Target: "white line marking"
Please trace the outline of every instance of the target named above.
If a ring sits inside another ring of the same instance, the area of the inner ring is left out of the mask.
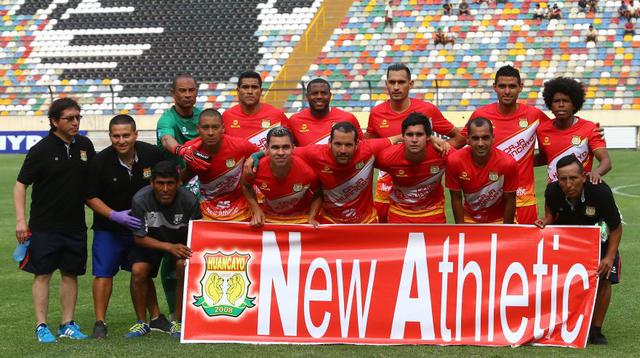
[[[612,192],[615,194],[627,197],[638,198],[640,198],[640,195],[631,194],[625,193],[620,191],[620,189],[623,189],[631,187],[635,187],[640,186],[640,184],[633,184],[629,185],[625,185],[612,188]]]

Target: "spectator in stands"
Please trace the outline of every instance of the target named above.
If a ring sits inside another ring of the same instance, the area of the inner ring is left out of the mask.
[[[636,18],[640,16],[640,6],[638,6],[634,5],[634,1],[632,0],[630,0],[628,6],[629,16],[632,17]]]
[[[437,28],[436,32],[435,32],[433,37],[434,39],[434,44],[436,45],[440,45],[438,44],[444,45],[445,43],[445,35],[441,28]]]
[[[588,32],[587,30],[585,41],[586,43],[590,42],[597,43],[597,38],[598,32],[594,29],[593,25],[589,25]]]
[[[469,5],[466,0],[461,0],[461,1],[458,8],[460,17],[461,16],[466,15],[470,15],[470,12]]]
[[[537,2],[536,7],[533,12],[533,20],[543,20],[545,17],[545,9],[542,8],[539,2],[538,4]]]
[[[449,44],[453,45],[455,42],[455,35],[453,32],[449,31],[449,27],[445,27],[444,31],[445,41],[445,45],[448,44]]]
[[[579,0],[577,4],[578,6],[578,11],[584,13],[588,12],[587,11],[588,4],[587,0]]]
[[[443,15],[451,15],[452,13],[452,8],[449,2],[449,0],[445,0],[444,4],[442,5],[443,11]]]
[[[634,23],[632,19],[630,19],[625,23],[624,30],[624,34],[625,36],[628,35],[634,36],[635,34],[635,27]]]
[[[388,26],[393,27],[393,11],[392,0],[390,0],[386,3],[385,8],[385,28]]]
[[[630,10],[629,12],[629,7],[625,1],[623,1],[618,9],[618,13],[619,17],[623,17],[629,19],[630,19],[631,15]]]
[[[588,0],[588,12],[593,14],[597,13],[597,6],[598,0]]]
[[[88,338],[74,321],[78,290],[77,276],[84,275],[86,270],[87,252],[87,241],[84,205],[86,184],[88,180],[88,163],[95,155],[94,147],[90,139],[78,134],[81,118],[81,109],[77,102],[70,97],[54,100],[49,109],[48,115],[50,128],[49,134],[30,149],[25,158],[16,181],[13,194],[16,216],[16,238],[21,245],[28,239],[30,244],[26,255],[19,265],[20,269],[33,274],[32,295],[36,321],[35,334],[40,343],[55,343],[56,339],[47,326],[47,318],[51,278],[54,271],[59,270],[61,275],[60,288],[61,323],[57,332],[59,337],[67,337],[75,340]],[[29,222],[27,224],[26,207],[27,187],[33,184]],[[3,284],[3,289],[7,289],[7,285]]]
[[[561,19],[562,17],[562,13],[557,3],[554,3],[554,4],[549,13],[549,19]]]

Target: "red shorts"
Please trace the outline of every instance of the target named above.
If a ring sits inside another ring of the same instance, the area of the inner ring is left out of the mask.
[[[517,207],[516,209],[515,218],[517,224],[526,224],[533,225],[537,219],[538,215],[537,205],[527,205],[529,206]]]
[[[442,224],[446,223],[446,217],[444,212],[439,214],[427,216],[415,217],[411,217],[399,215],[393,212],[389,212],[388,217],[388,223],[415,223],[438,224]]]

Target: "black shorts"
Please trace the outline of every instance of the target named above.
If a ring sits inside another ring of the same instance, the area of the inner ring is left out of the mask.
[[[25,271],[39,275],[51,274],[57,269],[63,272],[73,275],[82,275],[86,273],[87,251],[87,237],[86,232],[75,234],[67,234],[47,232],[33,232],[30,239],[30,243],[25,258],[20,264],[20,268]]]
[[[151,277],[155,278],[157,276],[161,262],[165,252],[160,250],[151,249],[135,245],[131,249],[129,256],[129,261],[132,267],[136,263],[143,262],[151,264],[150,278]]]
[[[612,268],[609,275],[609,280],[611,284],[616,284],[620,282],[621,272],[621,261],[619,252],[616,252],[616,255],[613,264]],[[601,260],[605,256],[607,251],[608,245],[608,241],[601,243]]]

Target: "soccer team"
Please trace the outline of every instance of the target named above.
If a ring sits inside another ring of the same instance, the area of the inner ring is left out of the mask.
[[[140,337],[155,329],[180,337],[184,261],[191,255],[186,243],[189,220],[245,221],[256,228],[268,223],[328,224],[411,223],[446,223],[443,177],[451,195],[451,205],[455,223],[556,224],[589,225],[607,223],[610,233],[602,243],[602,258],[598,273],[601,277],[589,342],[606,345],[601,329],[611,295],[611,284],[619,281],[620,262],[617,251],[622,232],[621,221],[611,190],[601,179],[612,167],[600,127],[576,116],[586,97],[580,82],[562,76],[545,83],[542,97],[555,117],[552,121],[541,110],[516,102],[523,86],[518,70],[508,65],[497,70],[493,87],[499,101],[476,109],[462,131],[452,125],[433,104],[408,96],[413,84],[409,67],[395,63],[387,68],[386,87],[390,99],[372,108],[365,134],[354,115],[331,106],[331,86],[324,78],[311,80],[306,87],[307,108],[289,118],[281,111],[261,101],[262,78],[250,70],[239,75],[237,90],[239,103],[222,114],[216,110],[196,108],[198,82],[189,74],[178,74],[171,85],[174,105],[157,120],[157,147],[137,140],[136,122],[129,115],[117,115],[108,123],[111,146],[96,154],[90,139],[78,134],[81,107],[68,97],[54,101],[49,110],[51,133],[28,152],[13,191],[17,219],[16,236],[20,244],[29,240],[29,248],[19,267],[34,274],[32,291],[36,318],[36,337],[43,343],[57,340],[46,324],[50,278],[55,269],[60,269],[62,320],[57,336],[78,339],[88,338],[73,319],[77,294],[77,276],[85,273],[87,256],[84,203],[94,211],[92,257],[95,322],[93,338],[107,338],[106,314],[115,274],[122,268],[131,272],[131,295],[137,320],[125,336]],[[545,196],[545,216],[538,220],[533,171],[534,165],[547,165],[549,183]],[[170,319],[160,313],[153,279],[159,272],[168,304]],[[28,224],[25,211],[26,187],[33,184],[31,208]],[[536,139],[541,150],[534,154]],[[374,183],[376,167],[380,175]],[[594,155],[600,164],[594,168]]]

